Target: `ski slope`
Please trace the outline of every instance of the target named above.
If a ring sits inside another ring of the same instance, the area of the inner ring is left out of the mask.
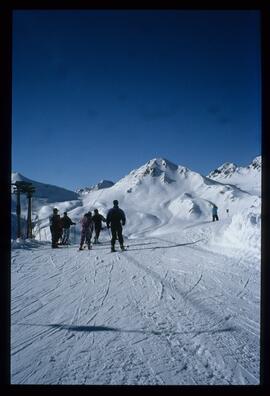
[[[34,233],[37,239],[30,241],[12,239],[11,284],[11,384],[127,385],[257,385],[260,379],[260,250],[261,238],[260,157],[256,157],[250,166],[240,168],[226,164],[206,177],[162,158],[154,158],[107,188],[86,188],[79,195],[58,187],[34,182],[38,193],[33,199]],[[128,251],[111,253],[109,232],[105,229],[101,234],[101,245],[93,245],[93,250],[78,251],[80,234],[79,222],[85,213],[96,208],[105,217],[115,198],[128,217],[123,234]],[[71,246],[51,250],[49,218],[55,205],[59,210],[61,216],[65,210],[76,224],[71,230]],[[218,206],[219,222],[212,222],[211,210],[214,203]],[[14,224],[11,235],[16,236],[16,208],[14,200],[12,208]],[[27,204],[22,201],[22,214],[26,214]],[[27,179],[19,174],[14,174],[14,179]]]
[[[260,264],[258,255],[252,252],[228,249],[212,250],[202,236],[219,231],[229,219],[218,222],[194,222],[192,226],[169,232],[126,239],[127,251],[110,253],[109,237],[106,231],[101,232],[101,245],[93,245],[93,250],[78,251],[78,245],[51,250],[49,243],[33,241],[12,249],[11,332],[11,376],[13,384],[178,385],[226,385],[259,384],[260,304]]]

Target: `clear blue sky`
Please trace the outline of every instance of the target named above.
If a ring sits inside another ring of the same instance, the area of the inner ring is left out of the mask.
[[[14,11],[13,24],[13,94],[12,169],[32,179],[72,189],[94,184],[103,179],[116,181],[154,157],[164,157],[177,164],[184,165],[195,171],[205,174],[227,161],[246,166],[256,156],[261,154],[261,99],[260,48],[260,11],[245,11],[121,10],[27,11]]]

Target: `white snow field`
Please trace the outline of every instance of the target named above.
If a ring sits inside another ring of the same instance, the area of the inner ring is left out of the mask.
[[[260,383],[260,198],[257,193],[259,181],[252,193],[231,185],[222,184],[163,159],[154,159],[125,177],[111,187],[82,194],[77,200],[41,203],[37,210],[36,240],[12,241],[11,285],[11,384],[128,385],[255,385]],[[78,251],[80,225],[73,228],[70,246],[51,249],[48,228],[48,218],[54,205],[62,211],[68,209],[68,214],[76,224],[85,212],[97,208],[105,216],[115,198],[128,217],[124,231],[126,250],[122,253],[116,243],[117,253],[110,253],[110,233],[106,228],[101,232],[100,243],[91,250]],[[211,222],[211,203],[217,203],[220,221]]]

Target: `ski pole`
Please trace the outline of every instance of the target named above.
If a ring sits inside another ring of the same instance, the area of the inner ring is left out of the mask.
[[[110,227],[107,227],[107,229],[109,234],[110,240],[112,237],[110,230]]]

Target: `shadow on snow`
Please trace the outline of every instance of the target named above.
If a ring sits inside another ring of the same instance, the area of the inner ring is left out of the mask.
[[[157,331],[153,330],[151,331],[136,329],[123,329],[119,328],[100,325],[100,326],[71,325],[63,324],[47,324],[49,325],[41,324],[27,324],[19,323],[16,325],[35,326],[39,326],[55,328],[60,330],[65,330],[75,332],[111,332],[132,333],[136,333],[154,335],[191,335],[193,334],[192,338],[193,338],[200,334],[205,333],[212,334],[217,333],[228,332],[237,330],[235,326],[232,326],[220,328],[205,329],[199,330],[201,329],[195,329],[192,331],[184,331],[180,332],[176,331],[157,330]]]
[[[190,245],[197,243],[201,241],[203,241],[203,239],[201,239],[193,242],[191,242],[178,244],[163,246],[150,247],[139,249],[137,248],[133,249],[128,248],[128,251],[143,250],[149,250],[160,249],[171,248]],[[133,246],[135,245],[131,245],[129,246]]]

